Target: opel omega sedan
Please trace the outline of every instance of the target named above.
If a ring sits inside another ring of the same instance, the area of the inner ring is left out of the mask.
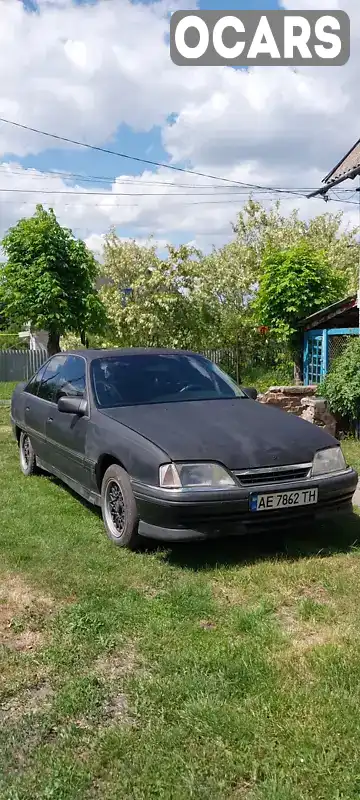
[[[350,511],[357,480],[357,473],[347,466],[338,442],[322,429],[276,408],[260,404],[253,389],[243,389],[208,359],[192,352],[165,349],[72,350],[52,356],[26,384],[19,384],[13,394],[11,408],[12,427],[19,447],[21,471],[28,477],[39,469],[55,475],[89,502],[101,507],[105,529],[111,540],[120,546],[135,547],[143,537],[168,541],[180,541],[246,533],[261,530],[278,530],[280,526],[301,523],[339,511]]]

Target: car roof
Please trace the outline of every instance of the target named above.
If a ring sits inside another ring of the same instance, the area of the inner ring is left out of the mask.
[[[190,355],[195,356],[200,354],[188,350],[165,348],[135,348],[99,349],[75,349],[66,351],[66,355],[75,355],[84,357],[89,362],[98,359],[123,356],[142,355]]]

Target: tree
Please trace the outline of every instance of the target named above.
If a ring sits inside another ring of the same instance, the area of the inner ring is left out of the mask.
[[[69,331],[77,333],[85,343],[87,332],[101,330],[106,320],[105,310],[95,288],[98,266],[93,256],[83,241],[75,239],[71,231],[60,226],[53,211],[47,211],[40,204],[31,218],[21,220],[7,232],[2,244],[7,260],[0,272],[0,302],[8,319],[20,325],[30,322],[31,327],[48,331],[48,350],[50,355],[60,350],[60,336]]]
[[[102,276],[109,282],[101,288],[101,295],[111,323],[111,340],[121,346],[140,346],[199,347],[210,320],[207,309],[197,288],[198,275],[202,256],[196,249],[183,245],[177,248],[168,245],[167,259],[160,259],[156,252],[156,248],[150,241],[148,246],[140,246],[135,241],[123,242],[113,230],[106,238],[104,252],[104,261]]]
[[[281,200],[276,201],[268,209],[251,198],[238,215],[236,223],[232,226],[236,238],[222,250],[223,255],[230,250],[234,259],[243,264],[244,251],[247,253],[246,270],[256,281],[260,276],[262,263],[265,252],[270,249],[283,250],[295,247],[305,240],[314,251],[322,251],[333,268],[346,276],[348,291],[356,291],[358,283],[358,269],[360,253],[360,244],[358,240],[360,228],[344,227],[344,216],[342,211],[335,214],[327,213],[315,217],[308,221],[300,219],[298,210],[293,210],[290,215],[284,216],[281,212]]]
[[[301,319],[338,300],[345,294],[347,277],[329,264],[325,253],[315,251],[306,240],[300,244],[287,250],[268,249],[263,256],[260,283],[256,298],[251,306],[259,324],[268,326],[282,339],[289,342],[296,362],[298,362],[299,335],[298,324]]]
[[[320,252],[337,273],[344,278],[344,294],[356,289],[360,247],[357,237],[358,229],[344,230],[342,213],[321,215],[307,222],[301,219],[296,209],[289,216],[282,213],[280,200],[267,207],[250,199],[239,214],[233,227],[234,237],[232,241],[204,258],[199,265],[197,289],[208,309],[214,325],[208,328],[208,342],[217,347],[222,346],[236,347],[241,363],[270,363],[280,356],[281,347],[279,334],[259,337],[258,332],[258,321],[252,312],[252,304],[257,294],[265,261],[265,253],[286,250],[307,244],[315,252]],[[288,339],[284,336],[284,346]],[[288,360],[288,353],[283,356]]]

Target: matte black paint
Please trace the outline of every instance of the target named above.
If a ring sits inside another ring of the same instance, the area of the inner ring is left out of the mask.
[[[195,491],[171,495],[158,487],[158,466],[171,460],[206,460],[219,462],[233,470],[311,462],[317,450],[339,444],[331,436],[321,429],[287,413],[246,398],[230,400],[204,400],[98,410],[93,399],[89,378],[89,365],[93,359],[113,355],[150,352],[143,348],[123,351],[69,351],[87,361],[88,405],[87,416],[60,412],[56,404],[27,393],[23,383],[17,386],[12,396],[11,414],[14,430],[28,430],[36,454],[43,467],[56,475],[92,503],[100,504],[101,472],[103,464],[117,460],[129,473],[139,511],[141,534],[169,540],[206,537],[223,533],[244,533],[249,527],[278,524],[284,519],[294,521],[294,512],[274,512],[255,520],[256,514],[249,518],[248,508],[250,489],[238,486],[227,490]],[[352,469],[342,475],[310,482],[309,486],[319,486],[319,507],[313,507],[312,511],[296,509],[296,518],[305,518],[328,507],[330,511],[349,505],[357,482],[357,475]],[[276,491],[276,486],[261,486],[261,491]],[[165,349],[154,351],[160,353],[177,352]],[[296,484],[287,484],[286,489],[297,488]]]
[[[270,406],[266,406],[250,399],[238,398],[231,400],[204,400],[155,405],[124,407],[105,410],[101,413],[136,431],[159,446],[175,461],[198,460],[218,461],[231,469],[242,469],[310,462],[318,449],[334,446],[338,443],[325,431],[304,421],[297,417]]]

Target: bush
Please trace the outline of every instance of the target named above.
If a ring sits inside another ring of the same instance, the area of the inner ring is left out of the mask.
[[[342,355],[335,360],[328,374],[325,379],[319,387],[318,393],[328,401],[329,407],[333,414],[337,414],[344,418],[350,423],[360,419],[360,338],[354,338],[347,346]]]
[[[272,386],[278,386],[293,385],[294,381],[294,371],[292,363],[286,364],[272,367],[251,367],[240,373],[241,385],[245,387],[254,387],[261,393],[265,392]]]
[[[0,350],[27,350],[29,346],[28,340],[24,340],[19,338],[18,333],[11,333],[13,332],[5,333],[6,332],[0,334]]]

